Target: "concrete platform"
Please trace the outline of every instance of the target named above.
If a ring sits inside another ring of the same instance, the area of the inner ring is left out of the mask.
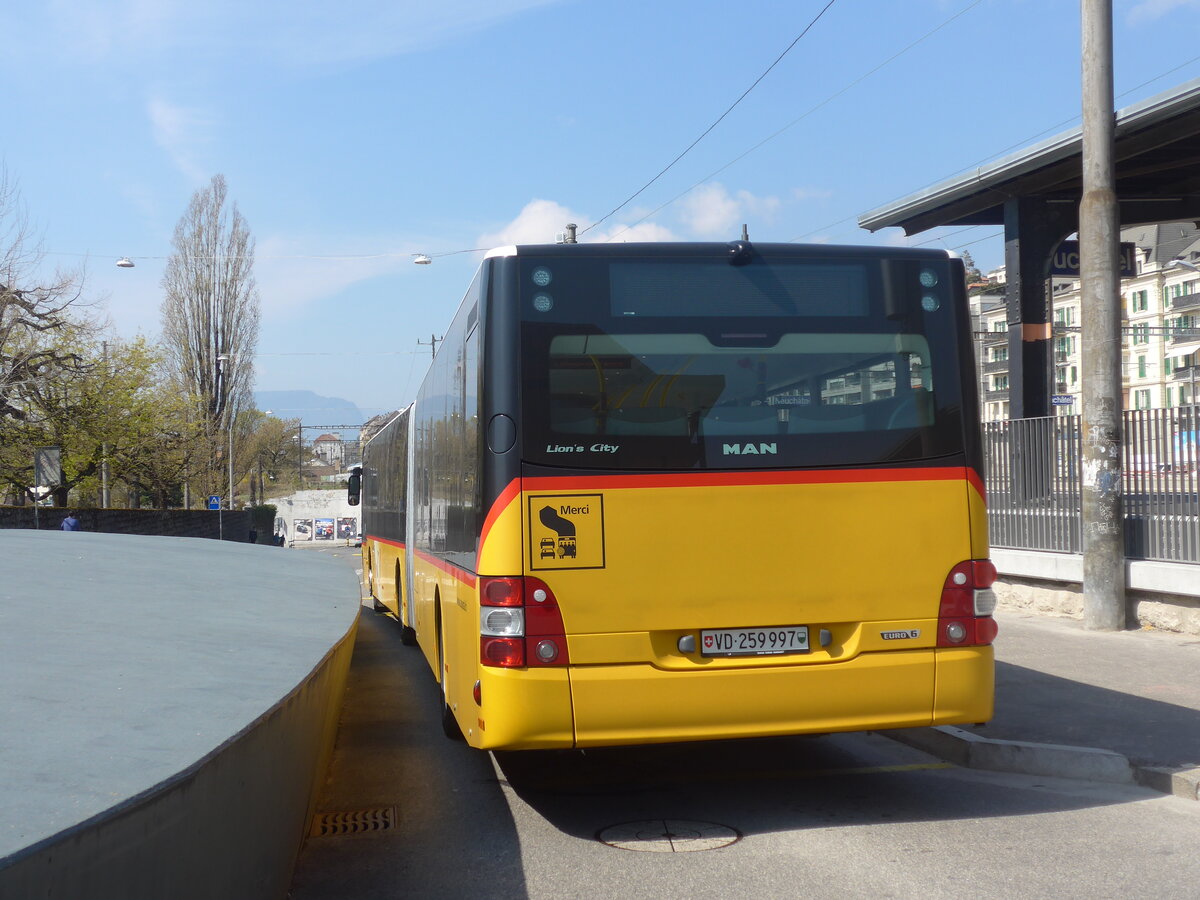
[[[1200,643],[1192,636],[1146,630],[1109,633],[1085,630],[1079,622],[1001,608],[996,615],[1000,630],[996,643],[996,712],[993,721],[981,727],[894,730],[886,734],[961,765],[985,769],[1122,783],[1134,782],[1192,800],[1200,799]]]
[[[182,538],[0,530],[0,885],[0,898],[62,896],[283,897],[334,737],[360,606],[354,574],[330,559],[271,547]]]

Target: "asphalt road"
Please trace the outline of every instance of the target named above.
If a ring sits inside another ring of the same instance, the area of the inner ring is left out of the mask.
[[[480,898],[787,897],[989,898],[993,897],[1104,898],[1195,896],[1200,877],[1200,805],[1138,788],[964,770],[873,734],[641,747],[579,752],[484,754],[443,738],[438,722],[439,692],[418,650],[401,646],[396,622],[364,608],[335,756],[318,811],[395,811],[391,827],[308,839],[299,860],[290,896],[295,900],[410,897]],[[354,551],[328,547],[327,551],[358,565]]]

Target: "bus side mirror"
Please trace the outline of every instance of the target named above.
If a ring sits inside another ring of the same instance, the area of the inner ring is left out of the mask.
[[[357,467],[352,469],[347,482],[347,501],[349,505],[356,506],[360,504],[361,488],[361,468]]]

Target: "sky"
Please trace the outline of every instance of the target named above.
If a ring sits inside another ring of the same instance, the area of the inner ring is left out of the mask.
[[[1080,124],[1079,0],[565,0],[343,0],[339,4],[270,0],[47,0],[36,5],[3,0],[6,40],[0,59],[0,161],[22,200],[45,254],[44,269],[82,268],[88,297],[102,302],[117,336],[158,338],[162,279],[175,228],[194,193],[220,172],[254,236],[262,319],[255,369],[258,390],[304,390],[349,400],[370,416],[411,402],[430,359],[430,337],[441,337],[488,246],[552,241],[569,221],[593,240],[732,240],[746,222],[751,240],[936,246],[970,254],[985,273],[1004,262],[999,227],[940,228],[906,239],[898,228],[871,234],[856,226],[860,215]],[[1200,0],[1114,0],[1114,85],[1119,109],[1200,77]],[[318,424],[323,409],[273,411]],[[413,265],[416,253],[434,257],[431,265]]]

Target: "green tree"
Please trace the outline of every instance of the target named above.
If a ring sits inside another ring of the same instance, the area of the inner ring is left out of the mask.
[[[112,407],[107,414],[121,422],[103,434],[108,442],[110,466],[114,478],[131,488],[136,503],[147,502],[158,508],[184,505],[187,484],[193,473],[210,471],[212,454],[204,417],[198,413],[196,400],[183,392],[164,367],[162,350],[140,339],[122,350],[122,359],[112,361],[120,367],[111,377],[114,389],[110,395]]]
[[[178,493],[183,471],[204,450],[199,423],[188,426],[188,403],[164,378],[161,352],[142,338],[127,343],[112,339],[101,341],[80,325],[56,330],[53,353],[71,353],[81,361],[78,368],[54,378],[33,379],[22,386],[15,398],[24,416],[0,431],[0,481],[27,498],[33,498],[33,452],[38,446],[57,446],[61,448],[62,482],[55,493],[56,505],[66,505],[72,491],[75,505],[94,505],[99,499],[101,472],[107,462],[111,484],[131,487],[136,495],[162,506]]]
[[[32,459],[28,460],[29,477],[14,484],[16,456],[24,452],[41,431],[44,412],[38,405],[38,397],[54,397],[59,386],[71,385],[88,374],[89,364],[79,352],[74,338],[82,326],[97,328],[99,323],[89,320],[89,306],[82,301],[82,274],[59,271],[48,277],[42,275],[43,255],[30,233],[27,216],[17,189],[0,166],[0,464],[7,475],[0,475],[5,484],[13,485],[17,498],[31,497]]]
[[[262,503],[269,492],[278,493],[295,485],[299,487],[298,464],[298,440],[300,419],[282,419],[254,410],[253,431],[247,443],[249,457],[246,462],[246,470],[251,480],[251,497]]]
[[[962,258],[966,272],[966,281],[968,285],[980,282],[985,281],[985,277],[978,268],[969,251],[964,250],[962,254]]]

